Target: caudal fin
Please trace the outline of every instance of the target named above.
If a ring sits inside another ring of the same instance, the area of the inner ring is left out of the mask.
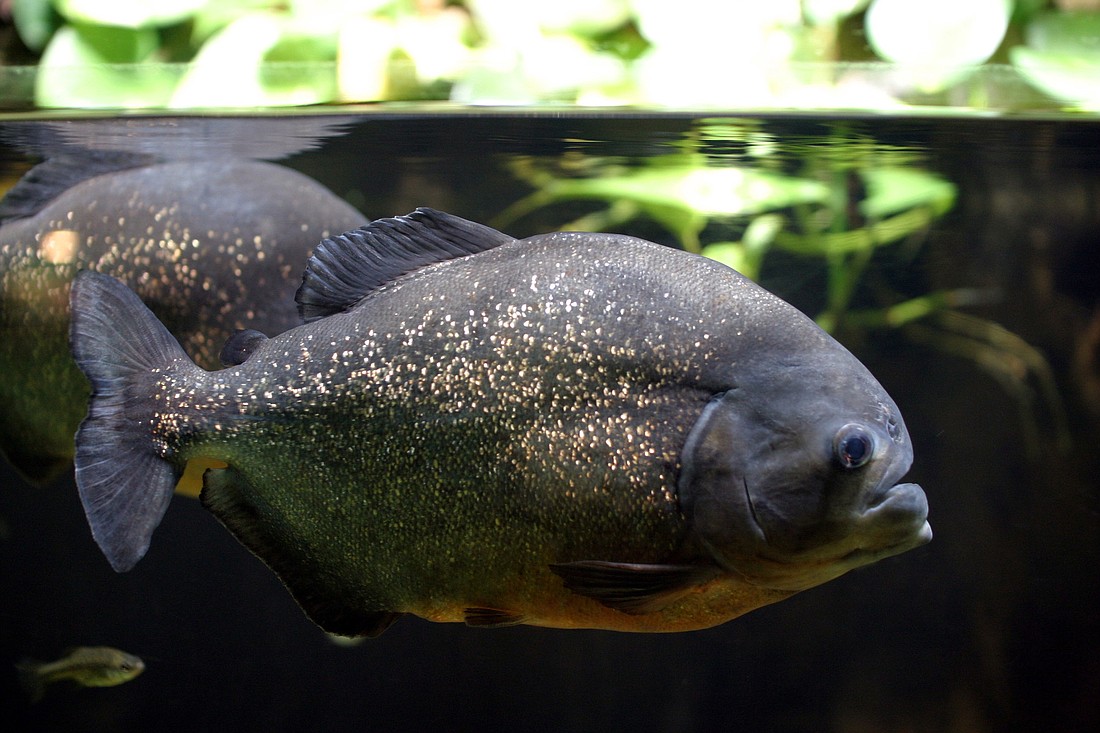
[[[93,388],[88,411],[76,434],[75,470],[78,489],[94,538],[116,572],[130,570],[147,551],[152,533],[166,510],[180,472],[156,453],[152,433],[154,410],[154,370],[188,358],[174,338],[131,290],[113,277],[91,272],[80,272],[73,281],[70,299],[71,313],[70,342],[74,358]]]

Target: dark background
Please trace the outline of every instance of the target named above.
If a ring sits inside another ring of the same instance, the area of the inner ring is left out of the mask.
[[[271,573],[194,501],[176,496],[146,558],[124,576],[112,572],[90,537],[71,477],[39,490],[0,468],[0,718],[28,731],[383,730],[541,730],[964,731],[1094,730],[1100,723],[1100,482],[1097,478],[1100,396],[1099,278],[1100,126],[1028,120],[862,119],[842,123],[885,144],[907,146],[960,188],[955,209],[928,232],[917,256],[904,265],[876,260],[877,275],[916,291],[971,285],[998,289],[998,302],[970,311],[1005,325],[1047,355],[1066,405],[1073,444],[1060,451],[1054,421],[1030,374],[1019,375],[1023,391],[1012,392],[973,362],[897,331],[840,334],[891,393],[904,413],[917,453],[910,479],[926,488],[935,538],[929,545],[865,568],[714,629],[671,636],[518,628],[481,630],[404,618],[377,640],[339,646],[309,623]],[[354,123],[346,136],[284,161],[324,182],[373,218],[429,205],[485,221],[527,191],[501,165],[510,156],[575,154],[644,157],[665,152],[692,124],[691,118],[627,116],[596,118],[472,117],[418,120],[373,116]],[[130,684],[104,689],[52,688],[42,702],[31,706],[16,684],[14,662],[25,656],[54,659],[69,645],[112,645],[143,657],[148,669]],[[766,270],[765,284],[805,308],[815,304],[813,264],[781,260]],[[777,140],[825,134],[835,122],[796,117],[764,121]],[[543,231],[593,207],[570,203],[515,223],[515,236]],[[671,243],[661,228],[641,220],[623,230]]]

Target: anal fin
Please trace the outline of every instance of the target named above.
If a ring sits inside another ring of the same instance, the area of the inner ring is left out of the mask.
[[[227,464],[223,461],[201,457],[196,457],[188,460],[183,473],[175,485],[175,492],[192,498],[198,498],[203,487],[203,476],[206,470],[226,468]]]
[[[357,626],[358,630],[357,635],[372,639],[377,637],[381,634],[405,614],[400,612],[374,612],[361,614]]]
[[[473,607],[464,609],[464,619],[467,626],[483,628],[494,628],[518,625],[525,622],[524,616],[504,610],[480,607]]]
[[[565,587],[573,592],[596,600],[608,607],[632,615],[642,615],[660,611],[695,588],[711,580],[719,574],[718,568],[695,565],[626,563],[600,561],[578,561],[551,565],[550,569],[563,579]]]

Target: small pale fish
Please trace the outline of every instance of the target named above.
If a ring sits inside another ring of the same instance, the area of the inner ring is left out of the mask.
[[[145,668],[143,661],[138,657],[111,647],[103,646],[78,647],[67,650],[62,658],[52,662],[25,660],[16,664],[19,679],[33,701],[41,700],[47,687],[57,682],[67,680],[86,687],[104,687],[120,685],[137,677]]]
[[[308,177],[277,164],[232,158],[157,162],[140,155],[88,155],[51,158],[28,172],[0,203],[0,419],[0,449],[20,472],[33,483],[43,484],[71,466],[74,433],[83,415],[89,387],[68,354],[68,294],[70,281],[78,270],[89,269],[112,274],[131,286],[201,365],[216,368],[220,349],[227,336],[247,325],[273,335],[300,324],[292,298],[300,280],[301,265],[321,238],[361,224],[365,218],[336,195]]]
[[[98,273],[80,273],[72,288],[72,348],[95,393],[77,437],[76,479],[93,535],[116,571],[128,570],[143,556],[184,466],[198,459],[223,463],[205,472],[201,502],[278,574],[310,618],[331,634],[377,636],[403,614],[492,628],[517,624],[653,632],[706,628],[930,540],[925,493],[915,484],[898,482],[913,461],[910,440],[897,406],[860,362],[801,313],[729,268],[707,259],[620,234],[554,233],[521,240],[442,212],[420,209],[408,216],[381,220],[320,243],[296,297],[307,324],[270,339],[245,332],[226,347],[234,366],[208,373],[191,362],[166,330],[124,284]]]

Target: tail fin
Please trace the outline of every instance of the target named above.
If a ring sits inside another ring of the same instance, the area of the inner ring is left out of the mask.
[[[71,312],[70,343],[75,360],[93,387],[87,415],[77,431],[75,460],[76,482],[94,538],[116,572],[130,570],[147,551],[152,533],[166,510],[180,472],[155,452],[152,434],[154,370],[188,358],[174,338],[131,290],[114,278],[93,272],[80,272],[73,281],[70,299]]]

